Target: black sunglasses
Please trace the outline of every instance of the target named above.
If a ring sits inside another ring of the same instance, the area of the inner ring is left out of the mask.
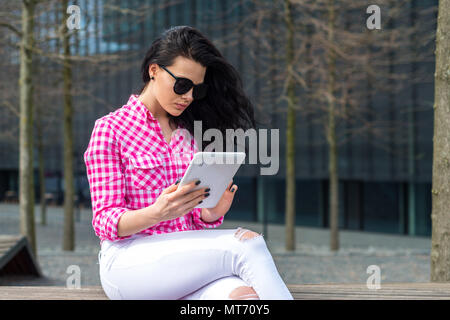
[[[201,99],[205,97],[207,92],[208,86],[206,83],[201,83],[197,85],[193,85],[195,84],[189,79],[175,76],[165,67],[161,65],[158,65],[162,68],[167,71],[170,75],[176,79],[175,83],[173,88],[175,93],[180,94],[178,95],[184,94],[189,91],[192,87],[194,87],[193,94],[193,98],[196,100]]]

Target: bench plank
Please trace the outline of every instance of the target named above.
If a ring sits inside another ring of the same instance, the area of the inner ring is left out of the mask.
[[[0,288],[0,300],[109,300],[100,286],[87,287],[83,287],[79,289],[70,289],[63,287],[44,286],[40,287],[28,286],[5,286]]]
[[[380,289],[368,289],[366,285],[360,283],[356,284],[352,283],[337,284],[315,284],[287,285],[295,300],[308,299],[349,299],[356,300],[361,299],[368,300],[377,299],[390,300],[405,299],[410,300],[439,299],[450,300],[450,283],[380,283]]]
[[[345,284],[289,284],[287,285],[295,300],[405,300],[424,300],[428,299],[439,300],[450,300],[450,283],[381,283],[381,288],[376,290],[368,289],[365,284],[343,283]],[[68,289],[64,287],[44,286],[4,286],[0,288],[0,300],[93,300],[108,300],[101,286],[82,287],[81,289]]]

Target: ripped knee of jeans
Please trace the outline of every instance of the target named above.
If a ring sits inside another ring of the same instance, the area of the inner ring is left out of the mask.
[[[236,288],[229,294],[229,298],[232,300],[260,300],[259,296],[256,293],[252,287],[245,286],[241,286],[241,287]]]
[[[238,227],[238,229],[234,235],[237,238],[241,241],[243,241],[251,239],[255,239],[263,236],[263,235],[244,228]]]

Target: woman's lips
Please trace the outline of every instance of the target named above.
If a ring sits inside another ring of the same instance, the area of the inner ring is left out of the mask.
[[[187,106],[188,105],[184,105],[176,104],[177,108],[182,110],[186,108]]]

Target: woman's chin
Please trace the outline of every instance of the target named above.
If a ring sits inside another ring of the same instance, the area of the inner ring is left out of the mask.
[[[182,112],[183,111],[177,110],[170,110],[172,111],[168,112],[171,116],[179,116]]]

